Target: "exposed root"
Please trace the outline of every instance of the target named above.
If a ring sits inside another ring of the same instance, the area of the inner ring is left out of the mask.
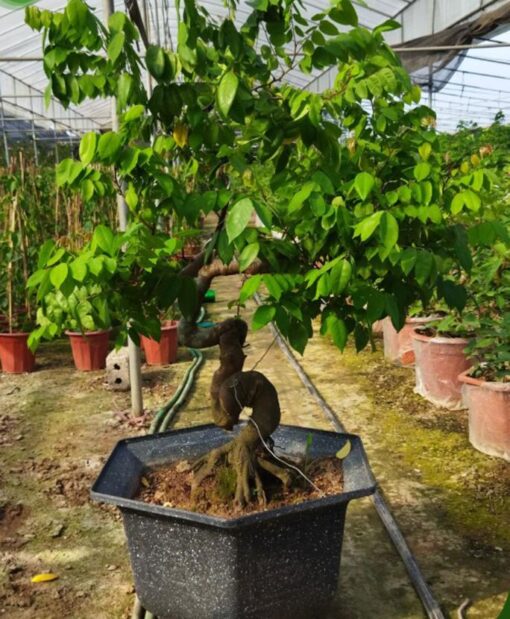
[[[194,475],[192,486],[192,495],[196,496],[200,491],[200,486],[205,479],[216,474],[223,467],[230,467],[234,470],[236,478],[234,499],[237,506],[243,507],[255,499],[262,505],[267,505],[267,498],[261,473],[269,473],[281,482],[285,491],[289,488],[294,478],[293,472],[273,460],[269,460],[269,455],[260,453],[251,444],[247,444],[238,438],[218,448],[214,449],[197,460],[193,465]]]

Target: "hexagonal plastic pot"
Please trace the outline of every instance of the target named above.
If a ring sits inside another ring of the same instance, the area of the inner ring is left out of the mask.
[[[93,499],[117,505],[122,513],[137,594],[144,608],[160,619],[294,619],[324,616],[337,590],[345,515],[349,500],[373,494],[376,482],[370,472],[361,441],[357,436],[282,425],[273,435],[277,449],[286,454],[303,453],[309,433],[313,438],[309,453],[312,458],[334,455],[349,439],[353,448],[344,462],[344,491],[332,496],[232,519],[228,519],[148,504],[134,499],[145,469],[181,459],[193,459],[230,440],[232,436],[212,424],[198,427],[119,441],[91,490]]]

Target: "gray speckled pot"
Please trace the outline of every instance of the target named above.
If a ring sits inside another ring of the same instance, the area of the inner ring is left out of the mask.
[[[314,436],[309,455],[314,458],[335,454],[349,438],[353,447],[344,464],[344,492],[334,496],[232,519],[227,519],[147,504],[132,498],[136,493],[144,470],[173,460],[194,458],[231,439],[231,435],[212,425],[198,427],[119,441],[92,489],[92,498],[119,506],[122,512],[137,593],[143,607],[161,619],[297,619],[323,616],[336,591],[346,510],[349,500],[374,493],[375,482],[369,470],[361,441],[357,436],[282,425],[273,435],[277,449],[284,449],[286,453],[303,453],[308,433]]]

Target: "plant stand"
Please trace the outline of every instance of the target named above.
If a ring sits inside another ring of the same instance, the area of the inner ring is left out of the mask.
[[[345,516],[348,501],[374,493],[375,482],[369,470],[361,441],[356,436],[281,425],[273,436],[278,448],[284,448],[287,453],[303,453],[309,433],[313,438],[309,456],[315,458],[333,455],[350,439],[351,453],[344,461],[344,490],[338,495],[230,519],[152,505],[133,499],[145,469],[180,459],[193,459],[231,439],[230,435],[213,425],[125,440],[118,443],[92,489],[92,498],[121,507],[137,592],[142,606],[161,619],[209,619],[216,616],[225,619],[292,619],[324,616],[337,588]]]

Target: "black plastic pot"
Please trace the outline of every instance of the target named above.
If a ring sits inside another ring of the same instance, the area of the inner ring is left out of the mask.
[[[176,460],[194,458],[232,439],[231,435],[212,425],[119,441],[92,488],[92,498],[119,506],[122,511],[137,594],[143,606],[160,619],[274,619],[322,617],[337,589],[346,508],[350,500],[374,493],[375,482],[369,470],[361,440],[356,436],[281,425],[273,435],[277,449],[284,449],[286,454],[303,453],[308,435],[314,436],[309,453],[312,458],[334,455],[349,438],[352,446],[350,454],[344,461],[344,492],[334,496],[232,519],[227,519],[147,504],[131,498],[136,494],[144,469]]]

